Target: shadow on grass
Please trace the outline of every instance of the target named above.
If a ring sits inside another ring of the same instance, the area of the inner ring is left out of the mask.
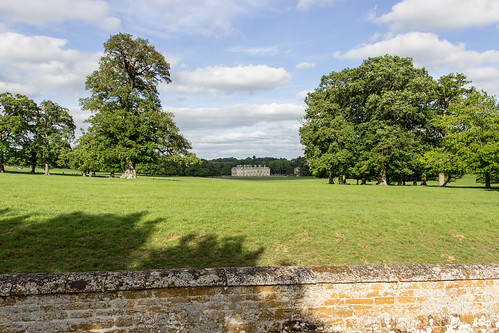
[[[244,246],[245,237],[241,236],[227,237],[220,238],[215,234],[199,234],[191,233],[176,240],[176,245],[168,247],[164,247],[147,253],[147,257],[140,261],[139,269],[158,268],[193,268],[226,267],[256,266],[260,257],[263,253],[265,249],[263,247],[253,250],[246,249]]]
[[[42,222],[38,216],[14,215],[6,211],[0,218],[0,273],[43,272],[61,272],[128,269],[128,264],[135,259],[136,251],[143,246],[148,239],[158,220],[148,221],[142,221],[148,212],[141,212],[121,216],[113,214],[90,214],[79,212],[58,215]]]
[[[499,191],[499,187],[495,186],[493,186],[489,188],[487,188],[483,186],[471,186],[451,185],[445,186],[435,185],[427,185],[427,187],[437,188],[454,189],[473,189],[489,191]]]
[[[176,177],[174,176],[164,176],[165,178],[162,178],[162,176],[156,176],[152,177],[152,180],[157,180],[173,182],[178,182],[182,180],[178,179],[167,178],[165,177]],[[152,176],[142,175],[140,176],[143,177],[150,177]]]
[[[91,214],[79,212],[58,215],[48,220],[41,221],[37,215],[14,214],[7,208],[0,210],[0,274],[11,273],[47,273],[81,271],[105,271],[139,269],[154,269],[192,267],[197,268],[235,266],[255,266],[264,251],[263,247],[253,250],[247,249],[244,245],[245,238],[240,236],[219,238],[216,234],[201,234],[191,233],[176,239],[167,240],[161,248],[151,248],[149,243],[158,223],[164,223],[163,219],[147,220],[148,212],[139,212],[126,215],[108,214]]]

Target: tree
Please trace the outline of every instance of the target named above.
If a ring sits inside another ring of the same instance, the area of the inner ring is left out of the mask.
[[[86,87],[91,93],[90,97],[81,99],[81,104],[84,110],[89,110],[95,113],[89,119],[90,126],[88,134],[98,138],[107,145],[97,145],[92,149],[98,149],[97,154],[109,156],[110,149],[116,154],[116,160],[111,163],[119,162],[124,170],[122,178],[136,178],[135,163],[148,163],[156,160],[160,154],[175,155],[185,155],[191,147],[189,142],[181,135],[173,120],[173,114],[162,111],[157,86],[160,82],[171,83],[169,65],[161,54],[144,39],[138,38],[134,40],[130,34],[121,33],[111,36],[104,46],[104,56],[100,59],[99,68],[86,78]]]
[[[323,77],[318,88],[306,97],[307,108],[303,124],[300,130],[301,141],[305,148],[305,155],[314,174],[319,174],[325,170],[329,173],[330,181],[333,175],[339,175],[341,180],[348,174],[361,178],[374,177],[378,178],[380,184],[389,185],[389,174],[401,177],[413,173],[419,157],[424,151],[425,128],[432,116],[431,104],[434,92],[434,82],[425,69],[414,68],[412,59],[386,55],[382,57],[370,58],[357,68],[335,72]]]
[[[71,168],[82,171],[84,175],[88,174],[90,177],[94,172],[101,171],[109,171],[113,176],[115,171],[121,170],[121,166],[118,160],[118,155],[115,151],[113,146],[107,144],[106,137],[97,136],[91,129],[77,139],[75,147],[73,148],[68,157]]]
[[[442,146],[429,154],[439,158],[445,166],[452,165],[457,173],[475,173],[483,175],[485,187],[490,187],[491,174],[499,172],[499,106],[494,98],[483,92],[473,90],[465,96],[460,97],[453,103],[449,105],[447,114],[435,118],[434,125],[445,130],[445,135],[442,140]]]
[[[466,95],[471,90],[464,87],[472,81],[467,80],[465,75],[461,73],[452,73],[447,75],[442,76],[438,79],[436,91],[436,99],[434,105],[435,113],[435,117],[439,117],[446,118],[448,107],[458,99]],[[432,162],[429,169],[441,168],[436,170],[439,174],[439,185],[444,186],[453,178],[459,178],[463,175],[455,161],[451,161],[451,159],[442,157],[437,148],[427,155],[427,160]],[[445,134],[444,128],[432,127],[430,125],[428,133],[434,147],[437,147]],[[447,179],[445,179],[445,175],[447,175]]]
[[[32,167],[32,172],[35,172],[35,168],[40,162],[44,165],[45,175],[49,175],[49,166],[58,164],[60,156],[65,155],[71,148],[70,143],[74,140],[75,128],[72,116],[70,114],[68,109],[62,107],[51,101],[42,101],[41,108],[37,108],[35,113],[34,120],[30,130],[31,134],[30,141],[25,148],[28,154]]]
[[[19,157],[22,148],[27,145],[30,139],[30,130],[34,120],[38,108],[35,102],[26,96],[18,94],[14,96],[8,92],[0,94],[0,173],[6,172],[4,166],[8,158]]]

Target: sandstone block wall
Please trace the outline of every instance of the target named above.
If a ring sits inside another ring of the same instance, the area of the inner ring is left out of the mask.
[[[0,332],[59,332],[78,331],[101,332],[493,332],[499,331],[499,264],[467,265],[365,266],[319,267],[266,267],[244,268],[190,269],[49,274],[0,275]]]

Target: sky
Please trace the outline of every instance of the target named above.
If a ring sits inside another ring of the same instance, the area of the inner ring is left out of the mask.
[[[161,83],[159,89],[163,110],[174,113],[176,122],[181,132],[192,144],[192,150],[199,158],[210,159],[228,157],[244,158],[249,156],[295,158],[304,154],[299,139],[299,130],[306,106],[304,100],[307,93],[317,87],[323,75],[359,66],[366,58],[388,54],[412,58],[416,67],[425,67],[433,78],[456,72],[465,74],[475,87],[499,96],[499,1],[495,0],[1,0],[0,5],[0,91],[26,95],[36,101],[51,100],[69,109],[78,128],[87,128],[85,121],[91,114],[80,109],[79,99],[88,96],[85,86],[86,77],[98,68],[98,62],[103,53],[103,43],[112,35],[122,31],[147,40],[170,62],[172,84]]]

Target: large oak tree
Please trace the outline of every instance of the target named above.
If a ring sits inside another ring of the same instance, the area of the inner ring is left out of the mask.
[[[387,55],[380,57],[370,58],[356,68],[335,72],[323,77],[318,88],[308,95],[306,113],[300,132],[301,142],[305,147],[305,155],[309,162],[312,171],[317,174],[326,170],[329,175],[339,175],[341,180],[346,175],[362,178],[377,178],[380,184],[388,185],[390,174],[401,179],[406,175],[412,174],[425,147],[425,128],[432,116],[431,102],[434,94],[435,83],[425,69],[414,68],[411,59]]]
[[[186,150],[191,148],[190,143],[182,136],[173,120],[173,114],[166,112],[162,110],[157,87],[160,82],[170,83],[170,66],[166,61],[163,55],[145,40],[141,38],[133,39],[131,34],[122,33],[111,36],[104,46],[104,56],[100,59],[99,68],[86,78],[86,89],[92,93],[90,97],[81,99],[81,104],[84,110],[91,110],[93,114],[88,121],[90,125],[88,135],[98,138],[100,144],[94,145],[91,149],[98,149],[94,154],[106,156],[99,160],[108,161],[112,169],[116,163],[121,164],[124,171],[122,178],[135,178],[135,162],[148,163],[156,160],[160,154],[175,155],[186,155],[190,153]],[[100,165],[101,169],[107,169],[107,165]],[[82,142],[89,142],[83,137]],[[115,160],[108,160],[114,156]]]

